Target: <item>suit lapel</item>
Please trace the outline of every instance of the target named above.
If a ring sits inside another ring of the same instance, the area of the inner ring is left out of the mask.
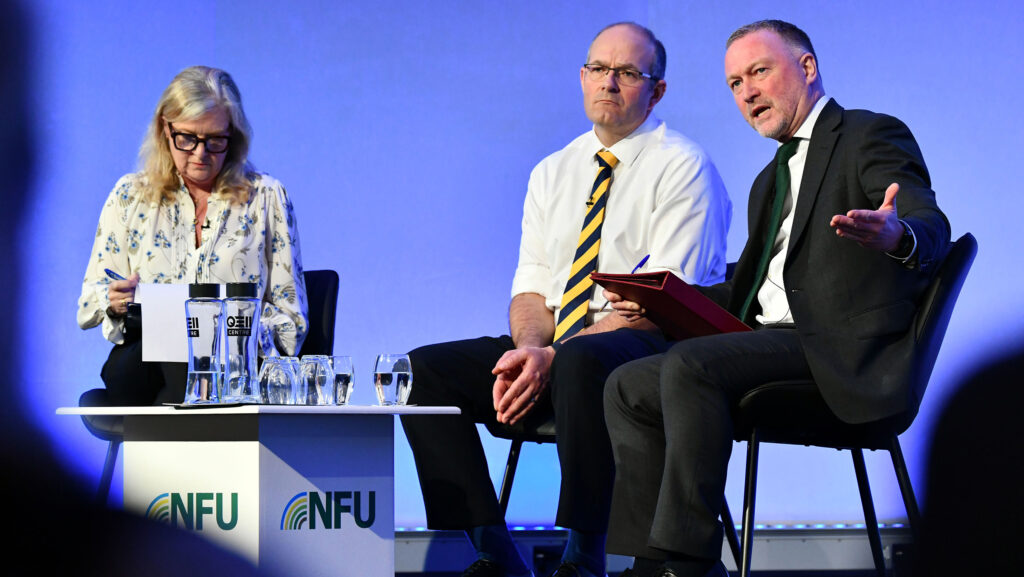
[[[758,260],[764,246],[771,196],[774,187],[775,173],[774,161],[771,161],[756,177],[752,186],[748,200],[748,239],[737,262],[731,282],[733,287],[728,308],[734,314],[738,314],[744,300],[751,287]]]
[[[842,124],[843,109],[833,100],[825,105],[813,130],[806,160],[793,221],[787,258],[793,254],[793,249],[799,241],[807,225],[827,170],[839,136],[838,127]]]
[[[765,227],[767,223],[770,204],[771,194],[774,188],[775,169],[773,161],[763,169],[755,179],[748,202],[748,238],[758,238],[765,233]]]

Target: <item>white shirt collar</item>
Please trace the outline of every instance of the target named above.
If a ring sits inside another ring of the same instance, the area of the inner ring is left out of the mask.
[[[814,105],[812,109],[798,130],[794,133],[794,138],[799,138],[805,140],[810,140],[815,125],[820,114],[824,107],[831,98],[826,95],[822,95]]]
[[[592,141],[589,147],[593,149],[593,154],[606,149],[612,152],[618,160],[628,166],[633,164],[648,143],[648,135],[656,130],[662,125],[662,121],[650,113],[643,123],[627,136],[609,147],[605,147],[597,137],[595,132],[591,131]]]

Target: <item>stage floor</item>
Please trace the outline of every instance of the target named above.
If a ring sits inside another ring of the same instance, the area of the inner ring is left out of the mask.
[[[862,527],[813,529],[763,529],[755,533],[752,568],[759,577],[780,577],[790,575],[805,577],[858,577],[875,576],[867,535]],[[472,549],[462,532],[420,531],[396,531],[395,546],[395,571],[402,577],[456,577],[475,559]],[[565,544],[565,530],[517,530],[512,533],[524,559],[533,559],[538,577],[545,576],[556,566]],[[909,577],[908,561],[911,538],[909,529],[904,527],[885,527],[880,530],[889,575],[893,577]],[[614,577],[631,565],[631,558],[608,556],[608,577]],[[739,575],[728,545],[723,545],[722,559],[731,575]]]

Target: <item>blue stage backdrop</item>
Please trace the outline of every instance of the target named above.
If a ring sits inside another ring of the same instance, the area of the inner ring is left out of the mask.
[[[29,6],[36,34],[34,91],[39,162],[26,235],[16,248],[24,253],[21,301],[13,304],[23,336],[25,406],[75,472],[95,483],[105,448],[75,418],[54,416],[55,407],[75,404],[81,391],[100,385],[99,370],[110,346],[97,329],[83,333],[75,324],[75,306],[101,206],[117,177],[134,169],[141,136],[162,90],[181,68],[199,63],[227,69],[239,83],[255,133],[251,160],[284,182],[296,206],[306,269],[334,268],[342,277],[335,352],[356,357],[356,403],[371,404],[370,370],[376,353],[406,351],[424,343],[506,332],[506,310],[517,253],[522,202],[531,166],[587,129],[577,75],[594,33],[612,21],[634,20],[652,28],[668,48],[667,95],[655,112],[708,149],[723,176],[735,204],[728,256],[737,258],[745,238],[747,187],[775,149],[742,121],[723,80],[724,39],[740,24],[775,16],[803,26],[815,43],[827,92],[845,106],[888,112],[902,118],[916,134],[955,237],[969,231],[978,237],[981,250],[952,322],[919,418],[903,442],[918,487],[933,419],[958,376],[1018,337],[1022,312],[1019,217],[1024,212],[1013,174],[1020,167],[1022,134],[1019,102],[1022,10],[1018,1],[794,2],[755,7],[737,0],[712,3],[665,0],[478,2],[354,1],[326,2],[216,1],[182,6],[167,2],[38,0]],[[758,515],[764,522],[860,522],[862,515],[848,455],[833,451],[773,446],[763,449]],[[508,518],[513,524],[551,524],[557,496],[557,458],[551,446],[526,448]],[[398,525],[421,526],[425,519],[411,456],[399,426],[395,462]],[[887,455],[868,455],[881,520],[893,522],[904,515]],[[731,468],[729,499],[740,504],[743,446],[739,446]],[[501,474],[507,443],[486,440],[495,479]]]

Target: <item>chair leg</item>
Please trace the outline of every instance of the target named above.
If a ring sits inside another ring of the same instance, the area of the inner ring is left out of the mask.
[[[742,558],[740,543],[736,528],[728,503],[723,496],[723,502],[721,514],[721,519],[723,523],[726,538],[732,553],[735,564],[738,568],[741,566]]]
[[[874,507],[867,475],[863,452],[860,448],[851,449],[861,499],[864,512],[865,522],[874,564],[879,577],[885,577],[885,565],[877,519]]]
[[[890,445],[890,453],[910,524],[912,536],[915,543],[919,543],[920,517],[920,513],[909,475],[897,436],[893,436]]]
[[[105,506],[108,500],[111,483],[121,441],[119,440],[109,440],[106,457],[97,492],[96,499],[99,504]]]
[[[512,440],[500,491],[499,504],[503,518],[505,516],[509,502],[512,485],[517,467],[520,452],[523,442],[522,440]]]
[[[742,528],[742,561],[740,567],[740,577],[749,577],[750,573],[753,538],[756,483],[759,442],[759,433],[755,427],[751,435],[748,444],[746,470],[746,479],[744,497],[744,506]]]

